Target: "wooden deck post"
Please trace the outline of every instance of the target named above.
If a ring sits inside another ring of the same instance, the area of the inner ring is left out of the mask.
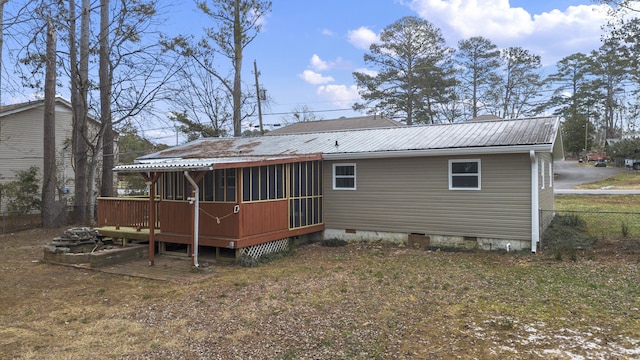
[[[152,173],[142,173],[149,188],[149,251],[149,266],[153,266],[155,258],[155,242],[154,235],[156,219],[155,196],[155,185],[160,175],[157,171]]]

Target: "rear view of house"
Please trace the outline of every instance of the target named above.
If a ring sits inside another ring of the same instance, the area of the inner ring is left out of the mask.
[[[136,164],[119,166],[116,171],[140,172],[154,186],[145,215],[159,227],[157,241],[172,242],[240,249],[302,235],[353,240],[381,240],[407,243],[411,246],[481,248],[489,250],[502,248],[536,250],[541,232],[551,219],[539,219],[539,209],[553,209],[553,160],[562,157],[558,118],[537,118],[409,127],[397,127],[264,136],[256,138],[202,139],[139,158]],[[116,219],[104,206],[98,222],[103,226],[131,223],[131,219]],[[123,199],[110,199],[114,204]]]

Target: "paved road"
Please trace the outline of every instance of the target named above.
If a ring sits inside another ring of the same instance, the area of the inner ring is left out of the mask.
[[[554,172],[555,176],[554,183],[554,193],[559,194],[640,194],[640,190],[617,190],[613,189],[583,190],[573,189],[573,187],[584,183],[588,183],[602,180],[622,172],[629,171],[622,168],[614,167],[602,167],[582,166],[575,160],[554,161]]]

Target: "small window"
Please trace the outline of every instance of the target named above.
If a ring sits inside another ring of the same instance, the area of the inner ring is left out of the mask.
[[[333,190],[356,190],[356,164],[333,164]]]
[[[553,176],[554,178],[553,171],[552,162],[549,162],[548,165],[548,169],[549,183],[549,187],[552,187],[553,185]]]
[[[543,159],[541,162],[541,189],[544,189],[545,187],[545,162]]]
[[[481,168],[480,160],[449,160],[449,190],[480,190],[481,186],[481,179],[480,172]]]

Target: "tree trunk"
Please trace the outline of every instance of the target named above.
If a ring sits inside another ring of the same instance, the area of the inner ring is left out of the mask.
[[[100,157],[98,152],[96,150],[92,155],[91,160],[89,164],[89,172],[88,179],[89,183],[95,183],[95,179],[97,178],[97,170],[99,165],[99,161]],[[90,196],[88,200],[89,209],[94,209],[96,205],[96,196]],[[102,137],[99,137],[96,145],[96,149],[102,148]],[[93,220],[92,223],[93,225]]]
[[[76,76],[77,80],[77,97],[74,111],[75,117],[73,137],[75,170],[75,201],[74,205],[75,221],[78,223],[86,223],[89,219],[88,202],[88,198],[91,194],[92,185],[87,182],[88,168],[88,159],[87,155],[89,148],[88,144],[87,123],[87,117],[88,107],[87,102],[88,84],[89,37],[90,5],[88,0],[82,0],[79,67],[71,70],[77,72]],[[71,31],[75,32],[75,28]]]
[[[100,34],[99,39],[100,43],[99,56],[100,101],[101,111],[101,121],[103,130],[102,153],[102,169],[101,196],[110,197],[114,196],[114,187],[113,168],[115,164],[114,153],[114,146],[113,125],[111,115],[111,97],[112,81],[109,51],[109,0],[100,0]],[[99,151],[99,147],[95,150]]]
[[[44,105],[44,115],[43,162],[42,215],[43,227],[47,228],[51,228],[59,226],[56,222],[56,183],[55,114],[56,76],[56,39],[55,28],[53,27],[51,17],[47,22],[46,63],[45,85],[44,92],[45,96]]]
[[[0,0],[0,69],[1,69],[2,61],[3,39],[3,31],[1,31],[4,27],[4,5],[9,1],[7,0]],[[2,103],[2,84],[1,77],[2,73],[0,70],[0,106]]]
[[[234,21],[234,50],[235,54],[234,63],[234,68],[233,99],[233,113],[234,137],[240,137],[242,133],[241,124],[241,98],[242,94],[241,83],[241,78],[243,49],[242,40],[243,42],[242,25],[240,19],[240,0],[235,0]]]

